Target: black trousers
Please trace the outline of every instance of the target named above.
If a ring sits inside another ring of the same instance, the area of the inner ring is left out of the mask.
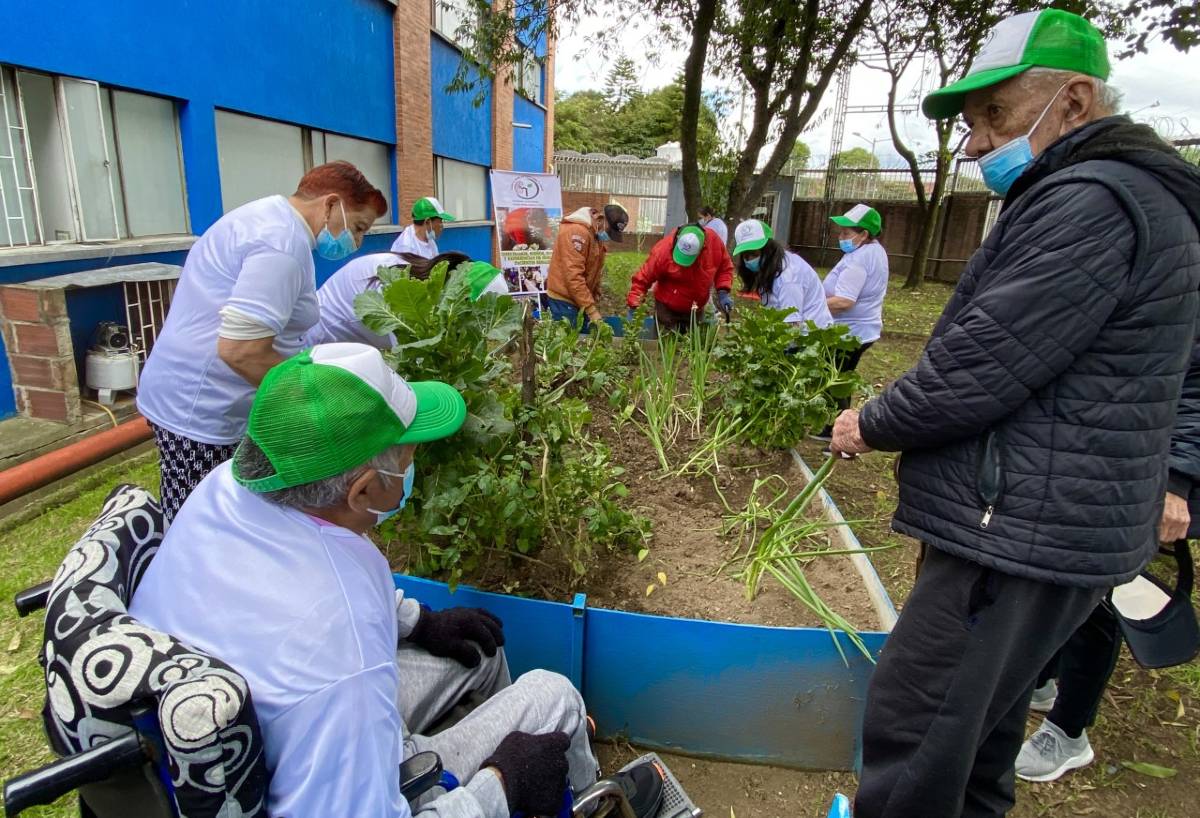
[[[1122,640],[1117,619],[1107,601],[1102,601],[1045,668],[1037,681],[1039,688],[1051,679],[1058,679],[1058,693],[1055,704],[1046,718],[1072,737],[1077,737],[1094,723],[1104,692],[1119,655]]]
[[[1039,672],[1095,608],[1106,589],[1073,588],[1018,578],[928,547],[919,578],[886,645],[870,684],[863,730],[863,768],[854,809],[855,818],[992,818],[1005,815],[1015,802],[1013,765],[1023,740],[1028,704]]]
[[[852,351],[837,351],[836,356],[839,372],[850,372],[855,371],[860,360],[863,354],[875,343],[872,341],[861,345],[856,349]],[[851,398],[848,396],[843,398],[838,398],[838,406],[841,411],[850,408]]]
[[[235,445],[222,445],[208,444],[178,435],[150,423],[160,455],[161,495],[161,505],[167,524],[171,522],[186,499],[204,477],[218,465],[232,458],[236,449]]]

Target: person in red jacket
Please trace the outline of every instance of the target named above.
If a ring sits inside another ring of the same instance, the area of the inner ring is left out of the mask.
[[[656,243],[646,261],[634,275],[626,303],[632,314],[650,287],[654,288],[655,316],[660,329],[687,331],[692,320],[692,309],[703,310],[715,285],[718,306],[728,321],[732,306],[730,294],[733,277],[733,263],[725,245],[713,230],[690,223],[673,231]]]

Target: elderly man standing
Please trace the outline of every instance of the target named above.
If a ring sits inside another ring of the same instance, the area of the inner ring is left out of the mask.
[[[863,766],[855,816],[1003,816],[1014,803],[1014,770],[1035,677],[1110,588],[1133,577],[1155,554],[1174,415],[1195,335],[1200,277],[1200,174],[1151,131],[1115,114],[1105,43],[1092,24],[1067,12],[1048,10],[1008,18],[998,23],[967,77],[926,97],[924,113],[940,119],[962,113],[987,185],[1006,199],[1002,216],[964,272],[917,365],[860,410],[838,416],[832,449],[857,454],[873,449],[903,452],[898,469],[900,500],[893,526],[927,545],[923,568],[872,679],[864,723]]]
[[[505,818],[512,813],[556,814],[568,779],[577,791],[593,783],[597,774],[582,697],[564,676],[533,670],[510,684],[501,622],[485,610],[462,608],[433,611],[395,591],[387,560],[365,534],[402,509],[413,485],[415,445],[455,434],[467,416],[463,398],[449,385],[437,382],[407,383],[388,368],[376,347],[339,342],[313,347],[270,369],[254,399],[247,433],[231,460],[213,469],[183,504],[132,599],[131,612],[137,619],[226,660],[247,679],[259,719],[269,772],[268,813],[292,818],[349,815],[407,818],[412,812],[400,793],[398,767],[406,755],[432,749],[464,786],[418,806],[417,818]],[[422,735],[468,692],[488,698],[465,719],[433,736]]]

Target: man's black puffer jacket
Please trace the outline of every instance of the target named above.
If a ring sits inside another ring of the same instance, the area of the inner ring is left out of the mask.
[[[1200,175],[1148,128],[1111,116],[1075,130],[1045,150],[1012,187],[999,222],[970,261],[918,364],[862,409],[861,428],[865,441],[875,449],[903,451],[898,473],[901,496],[893,527],[945,552],[1015,575],[1064,585],[1106,587],[1131,579],[1153,556],[1168,472],[1167,457],[1179,396],[1194,345],[1200,281]]]

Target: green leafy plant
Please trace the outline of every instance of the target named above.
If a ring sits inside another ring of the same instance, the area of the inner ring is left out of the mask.
[[[813,430],[822,428],[836,417],[838,398],[847,397],[864,388],[862,378],[855,372],[839,373],[837,362],[838,353],[852,351],[859,344],[840,324],[822,329],[809,322],[806,329],[783,321],[788,311],[761,308],[744,310],[713,351],[714,365],[728,379],[721,389],[724,410],[736,424],[743,425],[742,441],[763,448],[791,448]]]
[[[673,446],[679,433],[681,412],[678,400],[677,387],[683,359],[681,354],[679,336],[672,332],[659,333],[656,348],[657,355],[639,345],[639,371],[635,381],[635,389],[638,399],[636,410],[641,414],[641,420],[634,419],[635,424],[643,431],[654,450],[662,470],[669,473],[671,468],[666,452]]]
[[[495,552],[528,556],[549,545],[559,548],[576,575],[583,573],[593,548],[638,546],[649,533],[645,521],[619,506],[626,493],[607,448],[584,434],[591,412],[581,399],[564,396],[566,381],[542,394],[531,407],[522,404],[509,351],[522,328],[525,304],[490,294],[472,302],[465,276],[450,275],[441,264],[423,281],[408,278],[404,270],[381,270],[382,289],[363,293],[355,301],[356,313],[371,331],[394,334],[397,345],[384,356],[408,380],[444,380],[460,391],[468,406],[468,420],[459,434],[421,446],[417,453],[417,474],[412,499],[384,533],[409,546],[412,571],[444,574],[452,584],[480,566],[484,555]],[[560,378],[586,384],[595,374],[596,361],[584,350],[582,359],[562,348],[552,352],[559,328],[544,327],[542,352],[554,358]]]

